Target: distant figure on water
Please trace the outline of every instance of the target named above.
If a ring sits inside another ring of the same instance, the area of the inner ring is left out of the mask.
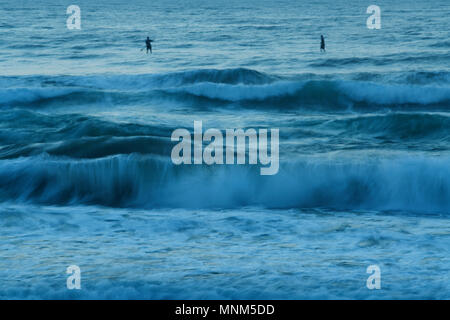
[[[151,42],[152,42],[155,40],[151,40],[148,36],[145,42],[146,44],[147,55],[150,50],[151,55],[152,53],[152,49]]]
[[[324,37],[325,36],[321,35],[321,40],[320,51],[322,52],[326,52],[325,47],[325,42]]]

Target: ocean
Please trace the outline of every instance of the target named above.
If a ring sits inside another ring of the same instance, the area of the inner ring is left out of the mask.
[[[372,3],[360,0],[279,1],[259,0],[174,0],[22,1],[0,0],[0,299],[450,299],[450,1],[440,0],[422,2],[377,0]],[[173,130],[184,127],[192,133],[194,121],[202,121],[204,129],[279,128],[279,172],[265,177],[256,165],[175,165],[171,159]],[[381,8],[381,29],[368,29],[366,8],[373,3]],[[66,269],[73,264],[81,270],[81,290],[68,290]],[[67,28],[67,6],[80,6],[81,30]],[[381,272],[381,289],[368,288],[368,267],[376,265]],[[147,35],[153,40],[153,54],[143,51]],[[319,52],[321,34],[325,37],[326,53]]]

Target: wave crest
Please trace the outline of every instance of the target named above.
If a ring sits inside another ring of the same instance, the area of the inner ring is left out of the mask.
[[[362,162],[356,159],[334,158],[307,158],[281,165],[278,176],[260,176],[258,166],[174,166],[169,159],[131,154],[90,160],[72,160],[43,156],[0,161],[0,196],[2,201],[23,201],[48,204],[92,204],[110,206],[126,206],[150,208],[160,207],[181,208],[236,208],[248,206],[260,206],[270,208],[324,207],[346,209],[407,210],[414,212],[450,212],[450,170],[448,157],[435,158],[425,157],[401,157],[389,159],[374,159]]]
[[[43,77],[29,78],[24,79],[28,87],[19,87],[20,80],[16,79],[12,82],[16,87],[0,89],[0,105],[10,106],[39,103],[49,103],[64,100],[65,104],[84,104],[105,102],[134,103],[141,101],[145,103],[154,99],[177,99],[182,102],[187,97],[192,98],[191,105],[204,102],[205,98],[213,107],[216,103],[240,103],[240,106],[263,106],[274,110],[288,108],[315,108],[320,107],[341,109],[355,106],[364,108],[379,107],[437,106],[441,109],[448,109],[450,102],[450,88],[447,84],[422,85],[424,78],[447,79],[449,74],[441,75],[425,73],[408,74],[405,80],[413,82],[422,81],[414,84],[393,84],[377,82],[334,79],[321,80],[316,77],[297,77],[297,80],[268,75],[253,70],[239,68],[222,70],[207,69],[165,74],[142,75],[64,76],[47,78]],[[2,79],[2,83],[8,82]]]

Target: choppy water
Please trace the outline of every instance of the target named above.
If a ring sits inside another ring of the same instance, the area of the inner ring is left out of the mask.
[[[0,298],[427,298],[450,299],[450,68],[450,3],[444,0],[418,4],[407,1],[376,1],[382,11],[382,30],[367,30],[366,1],[192,1],[78,1],[82,17],[82,31],[66,30],[66,1],[0,1]],[[202,120],[205,128],[280,128],[280,170],[276,176],[261,176],[256,166],[174,166],[170,159],[172,130],[182,127],[192,130],[194,120]],[[65,269],[73,263],[82,269],[82,291],[67,291]],[[382,270],[382,290],[366,289],[366,268],[375,263]],[[140,51],[148,34],[155,39],[152,56]],[[327,54],[319,54],[320,34],[326,35]]]

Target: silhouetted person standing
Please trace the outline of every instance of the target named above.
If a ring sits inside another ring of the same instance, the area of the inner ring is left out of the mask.
[[[145,42],[146,43],[147,55],[150,50],[150,53],[152,53],[152,49],[151,42],[153,42],[153,40],[151,40],[148,36]]]
[[[320,48],[321,52],[325,52],[326,51],[325,48],[325,41],[323,35],[321,35],[321,43]]]

